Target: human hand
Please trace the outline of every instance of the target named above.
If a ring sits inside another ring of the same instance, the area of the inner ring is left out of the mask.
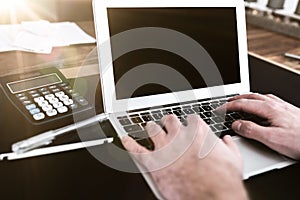
[[[234,131],[243,136],[249,138],[254,139],[261,142],[272,149],[282,154],[294,159],[300,159],[300,109],[292,105],[273,95],[263,95],[254,93],[252,94],[247,94],[234,97],[228,100],[229,102],[225,104],[223,108],[230,112],[231,111],[241,111],[259,116],[268,120],[270,125],[266,127],[258,125],[249,121],[239,120],[233,123],[232,127]]]
[[[141,146],[134,140],[128,136],[122,137],[122,142],[124,146],[133,156],[138,162],[148,169],[154,183],[161,193],[166,199],[247,199],[247,195],[243,186],[242,179],[242,160],[238,148],[235,144],[230,136],[225,136],[222,140],[218,138],[213,134],[208,126],[199,116],[191,115],[187,117],[187,126],[182,125],[175,115],[169,115],[162,118],[162,123],[166,129],[167,133],[158,125],[152,122],[147,124],[146,128],[155,146],[154,152],[152,152]],[[163,162],[168,159],[168,162]]]

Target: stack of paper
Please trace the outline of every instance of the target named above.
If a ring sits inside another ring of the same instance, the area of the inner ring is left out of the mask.
[[[68,45],[80,44],[95,43],[96,39],[87,34],[78,26],[72,22],[66,22],[52,23],[43,20],[41,21],[23,22],[18,25],[0,25],[0,52],[18,50],[31,52],[38,53],[50,54],[53,47],[70,46]]]

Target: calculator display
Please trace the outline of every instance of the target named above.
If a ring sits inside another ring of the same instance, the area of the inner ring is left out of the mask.
[[[53,74],[50,74],[42,76],[32,78],[18,81],[7,83],[7,85],[10,90],[13,94],[33,89],[58,83],[61,83],[62,81],[56,73],[51,73]]]

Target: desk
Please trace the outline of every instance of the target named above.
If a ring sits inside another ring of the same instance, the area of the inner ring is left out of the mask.
[[[15,161],[6,161],[0,163],[0,190],[2,199],[29,199],[27,200],[44,199],[124,199],[155,199],[142,177],[138,174],[131,174],[117,171],[106,166],[99,162],[86,150],[78,150],[76,151],[68,152],[52,155]],[[252,90],[259,92],[275,93],[300,107],[300,95],[297,96],[300,79],[298,75],[284,69],[259,60],[254,57],[250,57],[251,86]],[[300,196],[300,192],[298,189],[298,182],[300,179],[300,167],[298,164],[281,170],[265,173],[249,179],[245,183],[252,199],[293,199]],[[54,50],[63,58],[64,52],[68,55],[68,50],[78,52],[83,51],[87,53],[78,54],[78,57],[85,58],[89,50],[93,49],[94,45],[86,45],[88,46],[68,47]],[[7,143],[11,144],[20,132],[9,132],[1,130],[1,144]],[[23,61],[19,66],[27,67],[25,64],[31,62],[30,55],[39,58],[39,55],[25,54],[21,53]],[[9,74],[15,72],[11,69],[0,69]],[[7,127],[1,115],[1,127]],[[28,127],[20,130],[25,131],[32,130]],[[269,74],[272,74],[272,79],[268,79]],[[10,65],[12,68],[17,70],[14,65]],[[14,54],[16,52],[12,52],[4,55]],[[103,151],[108,150],[103,146]],[[11,58],[7,58],[8,64]],[[26,70],[35,68],[28,67]],[[41,67],[40,64],[34,67]],[[55,58],[51,61],[55,63]],[[41,63],[32,63],[36,65]],[[75,50],[78,48],[82,50]]]

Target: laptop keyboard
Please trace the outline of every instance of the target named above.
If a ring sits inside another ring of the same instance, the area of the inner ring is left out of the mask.
[[[125,116],[121,116],[117,117],[118,121],[123,127],[124,131],[142,145],[151,150],[154,148],[152,141],[148,137],[145,127],[147,122],[153,121],[161,125],[160,121],[163,117],[163,116],[172,114],[176,115],[181,122],[185,125],[187,115],[196,114],[200,116],[209,126],[214,134],[221,138],[227,135],[233,136],[237,134],[232,130],[231,126],[234,121],[242,119],[254,121],[255,122],[261,124],[264,120],[256,116],[241,112],[229,112],[221,116],[214,110],[228,101],[223,96],[223,98],[210,100],[211,101],[197,102],[177,105],[160,109],[156,109],[150,110],[146,112],[145,111],[133,113],[129,113]]]

